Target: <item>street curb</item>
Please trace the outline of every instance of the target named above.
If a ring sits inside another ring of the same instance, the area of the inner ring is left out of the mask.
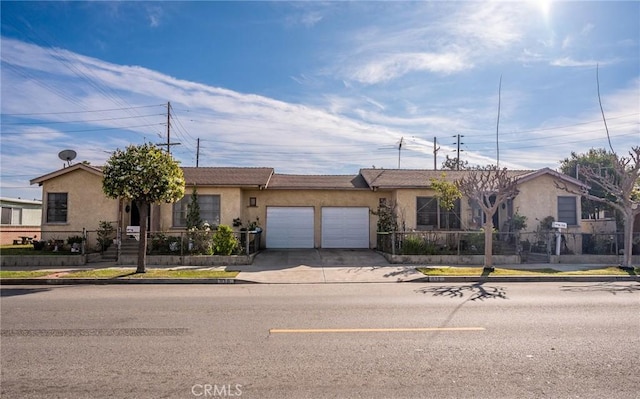
[[[167,278],[131,279],[65,279],[61,278],[51,279],[34,278],[28,279],[15,279],[0,279],[0,286],[5,285],[129,285],[152,284],[221,284],[225,285],[232,284],[318,284],[314,282],[282,283],[270,282],[259,282],[241,279],[171,279]],[[493,277],[467,276],[427,276],[409,280],[399,281],[380,281],[376,283],[481,283],[519,283],[544,282],[640,282],[640,276],[593,276],[497,276]],[[341,281],[337,282],[323,282],[320,284],[332,284],[359,283],[356,281]]]
[[[640,276],[619,276],[613,275],[607,276],[588,275],[584,276],[496,276],[492,277],[466,276],[427,276],[411,280],[406,282],[430,283],[437,282],[461,283],[480,282],[484,283],[491,282],[505,283],[524,282],[640,282]]]
[[[5,285],[100,285],[155,284],[246,284],[251,284],[255,282],[231,278],[229,279],[167,279],[162,278],[148,279],[83,279],[79,278],[73,279],[64,279],[60,278],[52,279],[17,279],[4,279],[0,280],[0,286]]]

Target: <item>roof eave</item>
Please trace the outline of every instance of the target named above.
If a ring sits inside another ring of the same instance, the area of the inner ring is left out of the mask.
[[[81,169],[94,174],[98,176],[103,176],[102,171],[94,167],[81,163],[76,164],[63,168],[47,174],[30,180],[30,185],[37,184],[42,185],[46,181],[76,170]]]

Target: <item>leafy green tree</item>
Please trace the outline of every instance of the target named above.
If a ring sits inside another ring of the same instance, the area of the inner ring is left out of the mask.
[[[439,206],[443,209],[450,211],[455,208],[456,201],[462,198],[462,193],[456,184],[453,183],[446,180],[446,174],[442,172],[441,179],[431,179],[431,188],[437,193],[435,195],[439,202]],[[449,218],[449,212],[445,212],[445,224],[448,228],[450,227]]]
[[[184,196],[185,183],[183,174],[178,162],[173,159],[170,154],[151,144],[132,145],[123,150],[117,149],[109,159],[103,169],[103,191],[108,197],[133,201],[140,211],[140,238],[138,256],[137,273],[146,273],[146,257],[148,214],[149,205],[162,202],[169,203],[177,201]]]
[[[590,167],[581,168],[581,172],[584,176],[587,184],[601,189],[601,195],[594,194],[590,190],[583,188],[579,191],[570,187],[565,183],[556,182],[556,186],[572,193],[582,195],[591,200],[606,204],[616,209],[623,215],[624,229],[624,248],[623,267],[632,268],[633,228],[635,218],[640,212],[640,146],[631,148],[628,157],[618,155],[614,153],[608,154],[612,159],[612,167],[605,169]]]
[[[597,171],[602,175],[613,169],[615,158],[612,153],[608,152],[604,149],[596,149],[592,148],[587,153],[579,154],[572,152],[571,156],[561,161],[560,166],[560,171],[565,174],[573,177],[591,186],[588,191],[590,195],[602,198],[609,196],[609,199],[613,199],[605,190],[601,185],[587,182],[587,177],[585,173],[580,173],[588,170]],[[613,210],[614,208],[606,204],[581,196],[582,218],[586,219],[593,217],[602,210]]]

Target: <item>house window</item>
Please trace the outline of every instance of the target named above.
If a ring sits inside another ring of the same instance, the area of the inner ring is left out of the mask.
[[[453,209],[449,211],[441,208],[438,199],[434,197],[417,197],[416,225],[418,229],[459,229],[461,224],[460,221],[460,200],[456,200]]]
[[[47,193],[47,213],[46,219],[47,223],[67,223],[68,205],[68,193]]]
[[[1,220],[1,224],[5,225],[9,225],[12,224],[12,208],[8,207],[2,207]]]
[[[198,202],[200,209],[200,218],[211,226],[218,226],[220,223],[220,195],[198,195]],[[185,195],[182,199],[173,205],[173,227],[186,227],[186,220],[188,212],[188,207],[191,201],[191,195]]]
[[[564,222],[568,225],[577,225],[577,204],[576,197],[570,196],[558,196],[557,201],[558,206],[557,213],[559,222]]]
[[[255,197],[250,197],[249,200],[249,206],[252,207],[256,207],[257,205],[257,198]]]

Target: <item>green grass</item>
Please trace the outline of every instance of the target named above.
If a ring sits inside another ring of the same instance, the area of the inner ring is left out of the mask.
[[[607,268],[573,271],[560,271],[550,268],[530,270],[521,270],[497,268],[489,275],[496,276],[548,276],[552,275],[557,276],[586,275],[627,275],[631,274],[615,266],[605,267]],[[483,267],[437,267],[435,268],[418,268],[417,270],[428,276],[481,276],[483,272]],[[640,274],[640,268],[635,268],[635,275]]]
[[[181,269],[177,270],[163,269],[147,269],[147,272],[143,274],[135,274],[135,268],[110,268],[104,269],[87,270],[72,272],[68,274],[60,276],[60,278],[96,278],[100,279],[119,278],[134,278],[138,279],[153,278],[185,278],[196,279],[201,278],[205,279],[218,278],[235,278],[239,272],[235,271],[208,270],[196,269]]]
[[[0,270],[0,279],[13,278],[37,278],[52,274],[54,272],[48,271],[14,271]]]

